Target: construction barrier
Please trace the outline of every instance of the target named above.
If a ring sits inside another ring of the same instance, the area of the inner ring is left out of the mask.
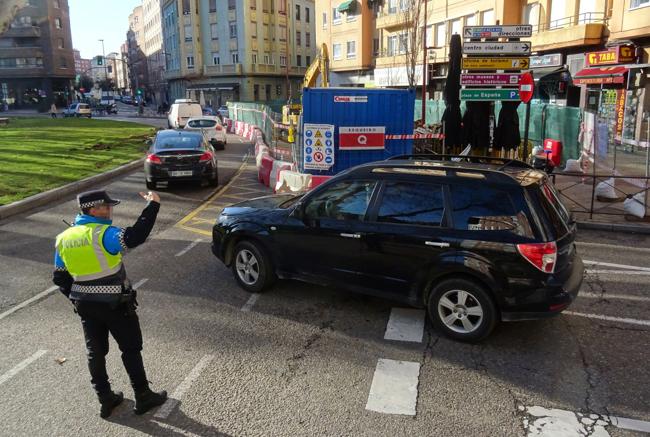
[[[261,159],[261,163],[258,172],[258,180],[266,186],[270,188],[270,178],[273,167],[273,163],[274,161],[272,157],[268,155],[262,155]]]
[[[256,145],[256,167],[259,171],[262,165],[262,159],[265,155],[266,156],[270,158],[270,152],[268,146],[264,145],[262,145],[258,147]]]
[[[278,181],[275,188],[275,192],[279,194],[282,193],[299,193],[308,191],[311,185],[312,175],[297,172],[289,170],[280,170],[278,177]]]
[[[274,160],[272,165],[272,169],[270,175],[270,181],[269,186],[275,190],[278,182],[279,182],[279,173],[283,170],[292,170],[292,164],[289,162]]]

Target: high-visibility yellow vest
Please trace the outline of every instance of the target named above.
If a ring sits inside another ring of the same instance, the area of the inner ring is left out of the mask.
[[[76,282],[92,281],[111,276],[119,272],[122,266],[122,256],[119,252],[114,255],[106,251],[102,243],[104,234],[110,225],[95,223],[90,223],[71,227],[57,236],[56,241],[56,248],[68,271]]]

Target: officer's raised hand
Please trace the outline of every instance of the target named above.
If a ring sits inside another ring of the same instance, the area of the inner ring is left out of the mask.
[[[156,192],[150,191],[146,193],[144,192],[139,192],[139,195],[144,199],[149,202],[149,201],[153,201],[159,203],[160,203],[160,197]]]

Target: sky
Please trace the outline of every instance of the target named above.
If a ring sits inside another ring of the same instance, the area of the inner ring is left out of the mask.
[[[119,52],[121,44],[126,40],[126,33],[128,29],[128,17],[135,7],[141,4],[141,0],[69,0],[71,26],[73,45],[75,49],[80,50],[81,57],[88,59],[102,54],[102,43],[97,39],[104,39],[105,53]]]

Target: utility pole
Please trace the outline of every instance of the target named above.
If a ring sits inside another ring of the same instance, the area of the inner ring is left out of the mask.
[[[285,64],[286,84],[286,90],[287,102],[288,104],[291,97],[290,87],[289,72],[289,65],[291,61],[291,57],[289,54],[289,40],[290,36],[289,25],[289,9],[288,0],[284,0],[285,9],[286,27],[286,36],[285,40],[286,48]]]
[[[423,38],[422,42],[423,48],[423,55],[422,78],[422,118],[423,124],[426,124],[426,96],[427,68],[427,56],[428,52],[427,41],[427,0],[421,0],[424,4],[424,9]],[[417,23],[414,25],[417,26]]]
[[[106,64],[106,58],[105,53],[104,40],[102,39],[97,40],[100,41],[102,44],[103,63],[104,67],[105,77],[105,83],[108,83],[108,76]]]

